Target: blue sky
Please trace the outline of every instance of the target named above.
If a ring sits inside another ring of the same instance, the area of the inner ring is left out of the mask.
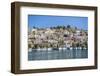
[[[52,27],[60,25],[65,25],[63,26],[71,25],[71,27],[78,27],[76,28],[87,30],[88,28],[88,17],[84,17],[70,16],[57,16],[43,15],[28,15],[28,26],[31,30],[33,26],[40,28],[45,28]]]

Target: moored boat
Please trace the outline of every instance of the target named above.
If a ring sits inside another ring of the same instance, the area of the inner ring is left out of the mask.
[[[62,50],[62,48],[59,48],[59,50]]]
[[[41,48],[38,48],[37,51],[41,51]]]
[[[48,51],[51,51],[52,49],[53,48],[48,48]]]
[[[66,48],[61,48],[64,50],[66,50]]]
[[[28,51],[31,52],[32,52],[32,48],[29,48]]]
[[[72,48],[74,47],[70,47],[70,50],[74,49]]]

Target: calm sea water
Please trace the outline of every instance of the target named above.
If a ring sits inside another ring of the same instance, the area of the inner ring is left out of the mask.
[[[61,59],[75,59],[84,58],[88,58],[88,50],[57,50],[45,51],[41,50],[41,51],[32,50],[31,52],[28,52],[28,59],[29,61],[34,60],[53,60],[58,59],[56,60]]]

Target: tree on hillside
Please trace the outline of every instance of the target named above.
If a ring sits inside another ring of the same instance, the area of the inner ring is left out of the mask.
[[[72,27],[69,25],[67,25],[67,28],[70,29]]]

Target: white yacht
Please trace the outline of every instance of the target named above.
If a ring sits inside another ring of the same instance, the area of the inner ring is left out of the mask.
[[[79,47],[80,51],[82,48],[83,47]]]
[[[51,51],[52,49],[53,48],[48,48],[48,51]]]
[[[37,51],[40,51],[41,49],[42,48],[38,48]]]
[[[72,48],[74,47],[70,47],[70,50],[74,49]]]
[[[63,49],[64,50],[66,50],[65,46]]]
[[[78,48],[79,47],[74,48],[77,50]]]
[[[84,49],[86,50],[85,46]]]
[[[32,48],[29,48],[28,51],[31,52],[32,52]]]
[[[59,50],[62,50],[64,48],[59,48]]]

